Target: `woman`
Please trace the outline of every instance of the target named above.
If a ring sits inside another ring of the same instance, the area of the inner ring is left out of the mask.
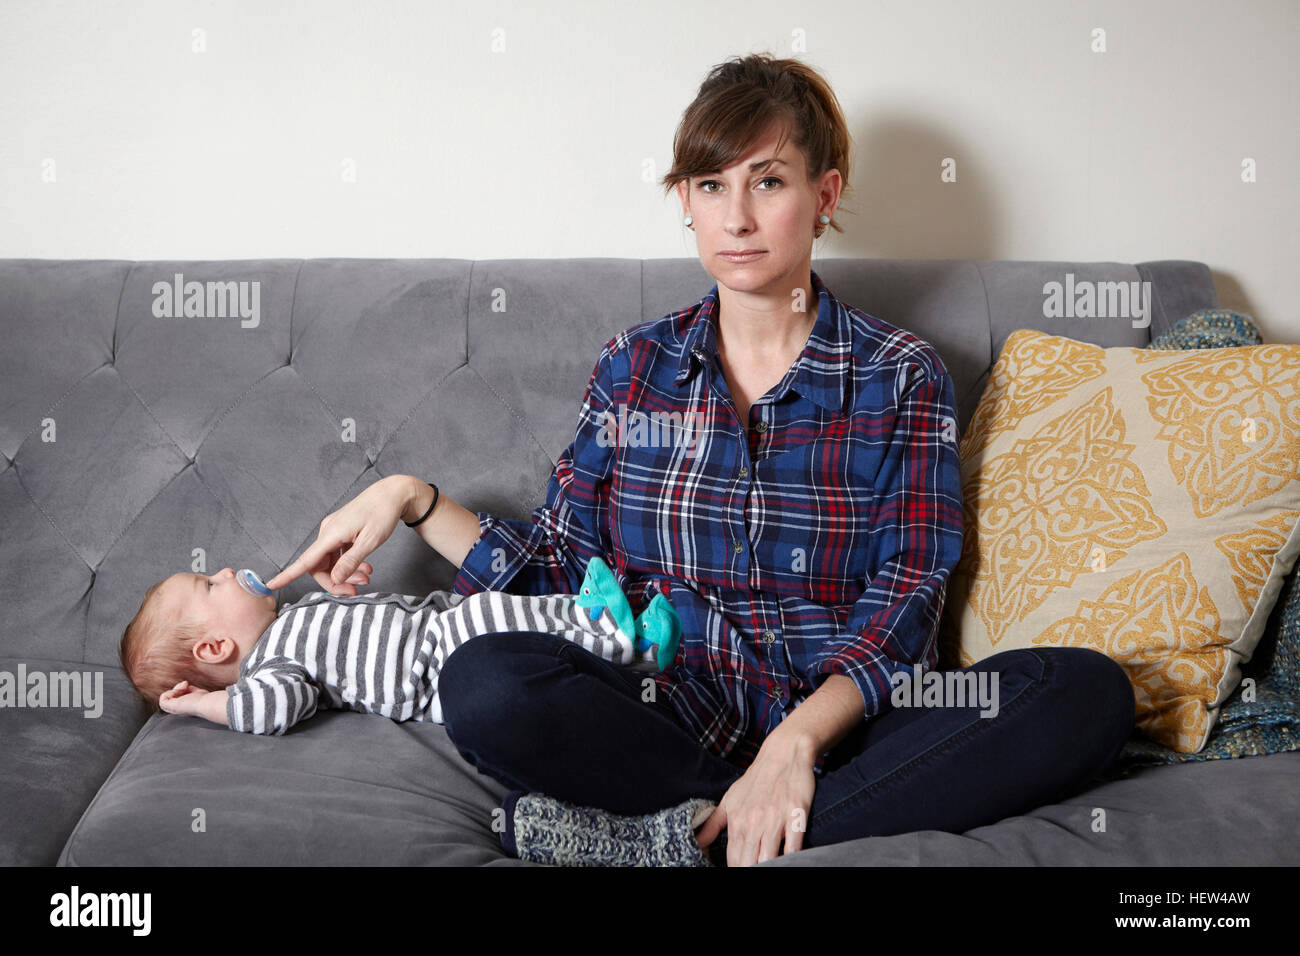
[[[838,301],[811,269],[811,244],[829,225],[848,177],[850,139],[835,95],[817,73],[800,62],[755,55],[716,66],[683,116],[664,186],[677,191],[704,265],[718,283],[699,304],[623,332],[605,345],[586,391],[575,439],[555,467],[545,505],[526,523],[472,513],[407,475],[383,481],[325,520],[318,541],[270,585],[277,588],[305,570],[336,594],[369,581],[365,557],[387,538],[399,517],[416,525],[426,541],[460,567],[457,592],[574,593],[592,555],[608,561],[638,612],[658,590],[667,594],[682,620],[683,638],[674,664],[652,679],[607,663],[551,634],[512,631],[469,643],[447,660],[440,684],[447,733],[467,760],[512,789],[506,815],[529,792],[618,815],[651,814],[696,798],[717,804],[694,837],[719,862],[743,866],[811,846],[920,829],[962,832],[1073,793],[1107,766],[1132,731],[1134,694],[1120,666],[1096,651],[1069,647],[1008,651],[964,670],[990,681],[997,707],[893,705],[894,686],[937,665],[937,630],[949,574],[960,556],[963,528],[952,380],[930,344]],[[675,442],[627,424],[650,411],[679,415]]]

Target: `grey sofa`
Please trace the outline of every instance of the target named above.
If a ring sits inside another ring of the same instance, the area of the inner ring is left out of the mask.
[[[268,578],[312,541],[321,517],[385,474],[425,475],[468,508],[525,520],[541,501],[556,458],[572,438],[582,391],[603,343],[618,330],[696,302],[714,284],[696,260],[318,260],[181,262],[0,260],[0,591],[0,672],[78,673],[103,684],[96,706],[0,708],[0,864],[518,864],[503,855],[490,823],[505,789],[461,760],[441,727],[328,711],[279,739],[236,734],[194,718],[148,715],[117,667],[117,643],[147,586],[203,557],[207,571],[247,565]],[[960,835],[926,831],[811,849],[768,864],[1259,864],[1300,862],[1293,821],[1300,752],[1147,768],[1122,779],[1102,779],[1072,799]],[[1217,304],[1208,268],[1197,262],[1093,263],[815,260],[814,269],[840,298],[934,343],[953,375],[964,430],[1003,341],[1016,328],[1033,327],[1105,345],[1143,345],[1181,316]],[[1154,302],[1150,329],[1119,319],[1043,319],[1043,284],[1078,279],[1152,282]],[[455,569],[401,526],[375,555],[372,589],[416,593],[450,586]],[[184,282],[254,283],[243,315],[167,315],[166,302],[180,275]],[[1107,808],[1107,831],[1092,832],[1093,807]],[[280,594],[293,601],[314,585],[304,578]]]

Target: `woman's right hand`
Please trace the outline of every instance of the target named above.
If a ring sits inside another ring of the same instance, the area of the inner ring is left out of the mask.
[[[353,596],[357,594],[356,585],[367,585],[374,568],[363,559],[383,544],[391,534],[407,505],[408,477],[403,475],[393,475],[374,483],[338,510],[329,514],[322,520],[317,538],[297,559],[265,584],[272,590],[281,588],[305,573],[310,574],[322,589],[336,596]]]

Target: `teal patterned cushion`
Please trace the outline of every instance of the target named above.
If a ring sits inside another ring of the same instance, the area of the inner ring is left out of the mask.
[[[1154,339],[1147,348],[1166,350],[1215,348],[1251,346],[1263,344],[1262,338],[1249,315],[1229,310],[1211,309],[1196,312],[1179,321],[1168,331]]]
[[[1117,757],[1107,776],[1125,776],[1135,766],[1251,756],[1300,749],[1300,587],[1296,586],[1300,563],[1285,579],[1265,631],[1250,661],[1241,665],[1242,682],[1225,703],[1202,751],[1193,754],[1179,753],[1135,733]],[[1263,344],[1261,336],[1248,315],[1217,309],[1196,312],[1179,321],[1166,333],[1153,340],[1148,348],[1175,349],[1239,347]],[[1243,699],[1243,693],[1253,682],[1253,699]]]

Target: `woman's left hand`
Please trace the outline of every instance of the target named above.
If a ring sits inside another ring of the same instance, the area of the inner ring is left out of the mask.
[[[745,866],[775,858],[783,852],[790,853],[800,851],[815,790],[813,746],[806,738],[782,735],[779,728],[766,738],[754,760],[744,774],[731,785],[715,810],[696,835],[701,846],[709,846],[724,828],[727,832],[727,866]]]

